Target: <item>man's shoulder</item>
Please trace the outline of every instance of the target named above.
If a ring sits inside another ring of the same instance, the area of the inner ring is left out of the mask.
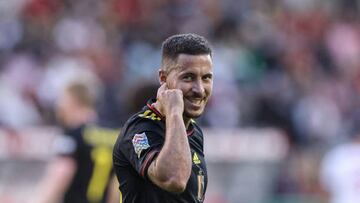
[[[157,131],[163,128],[164,124],[160,117],[158,116],[152,111],[150,109],[144,108],[144,109],[130,117],[125,124],[122,131],[124,136],[129,135],[127,134],[132,134],[132,132],[151,131]]]
[[[64,137],[72,139],[77,142],[81,141],[83,132],[85,127],[85,125],[83,125],[73,128],[69,128],[63,129],[63,131],[61,135],[61,137]]]
[[[150,140],[159,139],[164,136],[165,130],[165,126],[162,120],[152,119],[152,114],[146,108],[141,111],[136,113],[129,118],[122,128],[121,133],[116,142],[115,147],[115,156],[119,152],[129,149],[133,147],[133,140],[136,135],[138,135],[138,140],[146,141]]]

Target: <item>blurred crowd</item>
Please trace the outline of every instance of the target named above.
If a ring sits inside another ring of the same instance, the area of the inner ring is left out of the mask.
[[[358,117],[359,92],[360,48],[359,5],[356,0],[336,1],[319,1],[271,0],[242,1],[228,0],[224,1],[166,0],[112,0],[98,1],[80,0],[76,1],[64,0],[16,0],[0,4],[0,113],[0,125],[16,128],[31,125],[54,124],[53,110],[59,91],[72,80],[90,80],[94,87],[94,93],[99,94],[99,109],[101,122],[110,125],[122,125],[124,120],[132,111],[137,91],[154,93],[148,86],[156,89],[156,80],[157,70],[160,64],[161,42],[171,34],[191,32],[203,35],[210,40],[214,47],[215,79],[215,91],[208,112],[200,123],[212,127],[237,127],[253,125],[262,126],[276,126],[284,129],[293,143],[305,146],[315,140],[333,142],[352,131],[354,118]]]
[[[109,126],[121,126],[127,117],[145,103],[144,96],[154,96],[157,86],[157,70],[160,64],[161,42],[171,34],[192,32],[205,36],[213,44],[214,77],[214,92],[206,114],[199,121],[203,126],[223,128],[255,126],[262,127],[276,127],[284,130],[293,148],[306,148],[312,146],[324,147],[347,140],[356,133],[360,115],[360,2],[355,0],[169,0],[14,0],[0,2],[0,126],[7,128],[20,128],[28,126],[55,125],[56,121],[54,114],[54,106],[59,93],[69,82],[82,79],[93,85],[94,94],[98,94],[99,123]],[[294,167],[299,173],[311,169],[304,167],[309,163],[288,161],[289,168]],[[296,160],[308,160],[312,155],[302,152]],[[289,190],[288,182],[282,182],[278,188]],[[311,177],[305,190],[313,190]]]

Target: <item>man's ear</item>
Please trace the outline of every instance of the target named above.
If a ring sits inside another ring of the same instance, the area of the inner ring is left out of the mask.
[[[159,81],[160,85],[161,85],[166,82],[167,76],[166,71],[165,71],[161,69],[160,68],[158,72],[159,76]]]

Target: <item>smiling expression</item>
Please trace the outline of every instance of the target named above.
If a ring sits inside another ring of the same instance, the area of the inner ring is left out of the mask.
[[[183,92],[184,102],[184,116],[187,118],[196,118],[200,116],[203,112],[206,105],[211,95],[212,91],[213,82],[212,63],[211,56],[207,54],[199,55],[179,54],[175,63],[174,68],[171,68],[168,73],[166,79],[167,87],[170,89],[178,89]]]

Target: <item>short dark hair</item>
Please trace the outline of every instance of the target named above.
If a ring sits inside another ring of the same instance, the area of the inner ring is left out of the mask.
[[[179,54],[183,54],[198,55],[207,54],[212,55],[212,51],[209,42],[203,37],[199,35],[191,33],[187,33],[189,34],[180,34],[171,36],[165,40],[162,44],[162,63],[164,63],[164,60],[167,59],[175,60]]]

